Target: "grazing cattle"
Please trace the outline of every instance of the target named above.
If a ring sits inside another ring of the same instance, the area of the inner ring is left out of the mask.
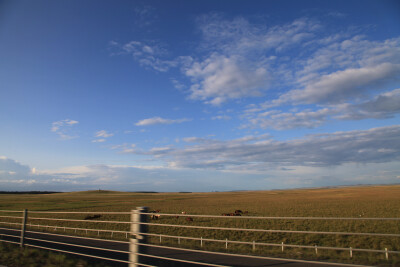
[[[153,214],[155,215],[151,215],[151,219],[157,220],[161,217],[160,216],[159,214]]]
[[[96,219],[101,217],[102,216],[98,214],[96,215],[91,215],[93,216],[88,215],[83,219],[85,220],[89,220]]]
[[[186,217],[186,221],[191,222],[194,220],[190,217]]]
[[[151,219],[157,220],[161,217],[160,216],[159,214],[153,214],[152,216],[151,214]],[[159,210],[154,210],[150,211],[150,213],[158,213],[161,211]]]
[[[230,216],[230,214],[226,213],[224,213],[220,215],[224,216]]]
[[[242,210],[235,210],[235,214],[239,214],[243,213]]]

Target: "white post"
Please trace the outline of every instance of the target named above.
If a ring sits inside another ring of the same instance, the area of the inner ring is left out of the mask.
[[[350,248],[350,258],[352,258],[353,257],[352,248],[351,246]]]
[[[389,259],[388,250],[389,249],[385,248],[385,252],[386,260],[388,260]]]
[[[203,247],[203,238],[201,236],[201,247]]]
[[[282,244],[282,253],[284,250],[284,242],[280,243]]]
[[[226,237],[226,249],[228,249],[228,239]]]
[[[140,246],[141,243],[146,243],[146,236],[141,234],[147,232],[147,225],[141,224],[147,222],[147,215],[139,213],[147,213],[148,211],[147,207],[137,207],[137,209],[131,211],[131,235],[130,242],[129,267],[136,267],[140,266],[141,261],[142,257],[138,255],[138,253],[145,254],[146,250],[146,246]]]
[[[180,237],[178,237],[178,243],[180,246]]]
[[[162,242],[162,237],[160,233],[159,238],[160,245]]]
[[[318,249],[316,244],[315,246],[315,251],[317,255],[318,253]]]
[[[255,241],[253,241],[253,251],[255,251]]]

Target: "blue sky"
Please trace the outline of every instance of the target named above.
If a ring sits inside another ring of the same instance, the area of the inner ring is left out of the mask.
[[[400,182],[400,3],[396,1],[222,1],[0,1],[0,190],[56,190],[60,191],[100,189],[131,191],[203,191],[250,190],[364,184],[387,184]]]

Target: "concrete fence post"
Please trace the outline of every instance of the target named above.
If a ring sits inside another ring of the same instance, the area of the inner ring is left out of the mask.
[[[141,223],[147,223],[147,215],[139,213],[148,213],[148,207],[137,207],[136,210],[131,210],[131,235],[130,242],[129,267],[138,267],[143,261],[143,257],[137,254],[145,254],[146,250],[146,246],[140,246],[140,244],[146,243],[146,236],[142,234],[147,232],[147,225]]]
[[[21,248],[24,247],[24,240],[26,228],[27,217],[28,213],[27,214],[28,210],[26,209],[24,209],[23,214],[22,225],[21,229],[20,246]]]

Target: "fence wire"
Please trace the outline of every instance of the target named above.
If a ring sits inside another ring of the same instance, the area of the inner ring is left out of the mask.
[[[388,260],[388,254],[400,254],[400,251],[383,250],[354,248],[346,248],[322,246],[318,246],[283,244],[255,242],[216,239],[156,234],[157,233],[137,233],[130,231],[124,231],[100,229],[42,225],[10,222],[0,222],[2,224],[6,224],[27,227],[25,226],[59,230],[70,230],[102,233],[106,232],[117,233],[125,234],[126,238],[134,236],[138,238],[137,234],[145,236],[156,236],[205,242],[214,242],[225,243],[227,248],[228,244],[242,244],[262,246],[272,246],[286,248],[293,248],[322,249],[345,251],[350,251],[350,255],[354,251],[385,253]],[[95,223],[141,225],[211,230],[254,232],[277,233],[302,234],[337,235],[378,236],[383,237],[400,237],[400,234],[368,233],[346,232],[306,231],[265,229],[256,229],[225,227],[220,227],[189,225],[183,225],[160,223],[151,223],[140,221],[119,221],[89,220],[36,217],[29,217],[29,220],[39,220],[61,222],[76,222]],[[357,221],[361,220],[382,221],[400,221],[400,218],[353,218],[347,217],[343,218],[335,217],[266,217],[244,216],[229,216],[205,215],[155,213],[159,216],[191,217],[208,218],[236,219],[267,220],[353,220]],[[89,249],[98,249],[111,252],[123,253],[160,259],[210,266],[227,266],[200,262],[190,261],[141,253],[125,251],[81,245],[30,237],[24,237],[22,232],[22,237],[5,234],[0,234],[0,237],[6,237],[21,238],[21,243],[8,240],[0,240],[2,242],[21,244],[23,239],[60,245],[64,245]],[[243,257],[258,259],[275,260],[280,260],[307,263],[321,263],[333,265],[344,265],[339,263],[330,263],[290,259],[275,258],[250,255],[246,255],[182,248],[140,243],[141,246],[172,249],[190,252],[215,254],[219,255]],[[132,212],[60,212],[38,211],[29,211],[29,214],[102,214],[125,215],[132,215]],[[55,251],[100,259],[132,264],[132,262],[102,257],[69,251],[62,250],[41,246],[28,244],[23,245]],[[114,242],[129,243],[131,242],[102,239],[30,231],[26,230],[26,233],[32,233],[50,235],[54,235],[62,237],[89,239]],[[26,217],[12,216],[0,216],[2,218],[24,220]],[[0,210],[0,212],[9,213],[20,213],[24,214],[24,211]],[[154,215],[154,213],[136,211],[134,213],[149,216]],[[0,228],[6,230],[21,231],[11,228]],[[134,263],[140,266],[152,266],[139,263]],[[347,266],[362,266],[364,265],[347,264]]]

